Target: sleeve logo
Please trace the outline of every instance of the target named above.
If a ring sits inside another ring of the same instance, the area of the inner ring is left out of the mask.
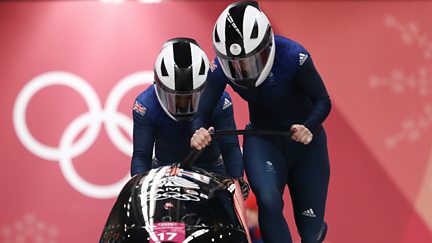
[[[299,65],[302,66],[307,59],[308,57],[308,55],[303,53],[299,53]]]
[[[224,101],[224,103],[222,109],[224,110],[231,106],[232,104],[229,99],[225,98]]]

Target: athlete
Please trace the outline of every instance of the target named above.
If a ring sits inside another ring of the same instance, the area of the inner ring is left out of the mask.
[[[155,83],[148,88],[136,98],[133,108],[133,119],[134,123],[133,136],[133,154],[131,164],[131,176],[140,173],[144,173],[153,168],[178,162],[185,158],[191,149],[189,143],[191,132],[191,122],[206,83],[209,66],[208,58],[195,40],[187,38],[175,38],[166,42],[157,58],[154,68]],[[194,165],[212,172],[230,176],[238,180],[242,189],[243,196],[247,198],[248,186],[243,179],[243,162],[237,136],[223,136],[218,139],[217,143],[212,143],[198,158]],[[211,125],[218,129],[235,129],[236,125],[233,116],[233,108],[231,98],[225,91],[218,98],[217,105],[211,116]],[[155,155],[153,158],[153,146]]]
[[[208,82],[199,105],[193,127],[197,130],[191,139],[191,146],[201,150],[212,140],[207,130],[211,125],[208,121],[212,111],[218,102],[218,98],[228,84],[248,103],[250,122],[246,129],[291,131],[291,136],[248,135],[244,137],[243,152],[246,175],[257,200],[259,215],[259,225],[265,243],[293,242],[283,212],[283,194],[286,184],[290,191],[295,220],[302,243],[312,243],[323,242],[327,231],[327,225],[324,221],[324,217],[330,170],[325,130],[322,125],[331,110],[331,102],[325,86],[312,61],[311,55],[299,42],[280,36],[275,36],[268,18],[261,10],[257,2],[249,1],[232,3],[220,14],[213,31],[213,46],[216,53],[215,70],[209,73]]]

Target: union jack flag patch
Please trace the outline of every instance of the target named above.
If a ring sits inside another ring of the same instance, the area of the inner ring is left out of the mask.
[[[214,72],[217,67],[216,63],[214,62],[216,61],[212,61],[209,66],[210,66],[211,73],[212,72]]]
[[[147,109],[147,107],[146,109],[143,105],[142,107],[142,104],[137,101],[135,101],[135,103],[133,107],[133,110],[137,112],[138,114],[143,115],[144,115]]]

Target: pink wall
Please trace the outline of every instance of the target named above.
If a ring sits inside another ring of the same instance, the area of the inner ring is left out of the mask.
[[[2,169],[0,173],[0,242],[96,242],[120,187],[127,178],[130,156],[131,107],[135,96],[151,82],[152,64],[165,39],[180,36],[194,37],[212,58],[211,33],[214,22],[228,2],[204,1],[176,1],[157,4],[126,3],[120,4],[105,4],[94,1],[27,2],[15,3],[11,1],[0,3],[0,141]],[[325,124],[328,134],[332,171],[326,218],[329,223],[328,243],[393,243],[432,242],[432,159],[431,155],[432,95],[432,31],[430,27],[432,3],[401,1],[328,1],[264,1],[261,5],[273,24],[275,32],[299,41],[312,53],[316,65],[326,83],[333,102],[333,110]],[[247,106],[233,92],[238,127],[243,127],[247,121]],[[285,213],[294,236],[296,231],[288,199]]]

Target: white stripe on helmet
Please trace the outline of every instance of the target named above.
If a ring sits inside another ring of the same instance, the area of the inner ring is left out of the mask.
[[[227,55],[227,51],[225,45],[226,36],[225,35],[226,21],[228,13],[228,9],[225,9],[219,17],[217,21],[215,26],[214,31],[217,31],[218,37],[219,35],[220,42],[216,42],[215,39],[215,34],[213,34],[213,42],[214,46],[217,50],[218,51],[224,55]]]
[[[158,76],[162,83],[169,88],[173,90],[175,90],[175,84],[174,79],[173,79],[169,77],[174,77],[174,56],[173,45],[166,45],[161,51],[157,58],[155,67]],[[163,76],[162,73],[161,68],[163,59],[165,66],[168,73],[168,76]]]
[[[247,54],[254,50],[262,41],[265,35],[267,29],[269,25],[269,22],[266,16],[258,9],[252,6],[247,6],[245,10],[243,21],[243,39],[244,43],[243,44],[246,54]],[[258,36],[255,40],[250,38],[255,22],[257,22],[258,26]]]
[[[193,66],[193,79],[194,77],[193,84],[193,89],[195,89],[199,87],[206,81],[208,69],[209,69],[209,62],[207,57],[205,53],[197,46],[191,43],[192,68]],[[201,65],[203,60],[204,60],[205,70],[203,75],[199,75],[200,69],[201,69]]]

